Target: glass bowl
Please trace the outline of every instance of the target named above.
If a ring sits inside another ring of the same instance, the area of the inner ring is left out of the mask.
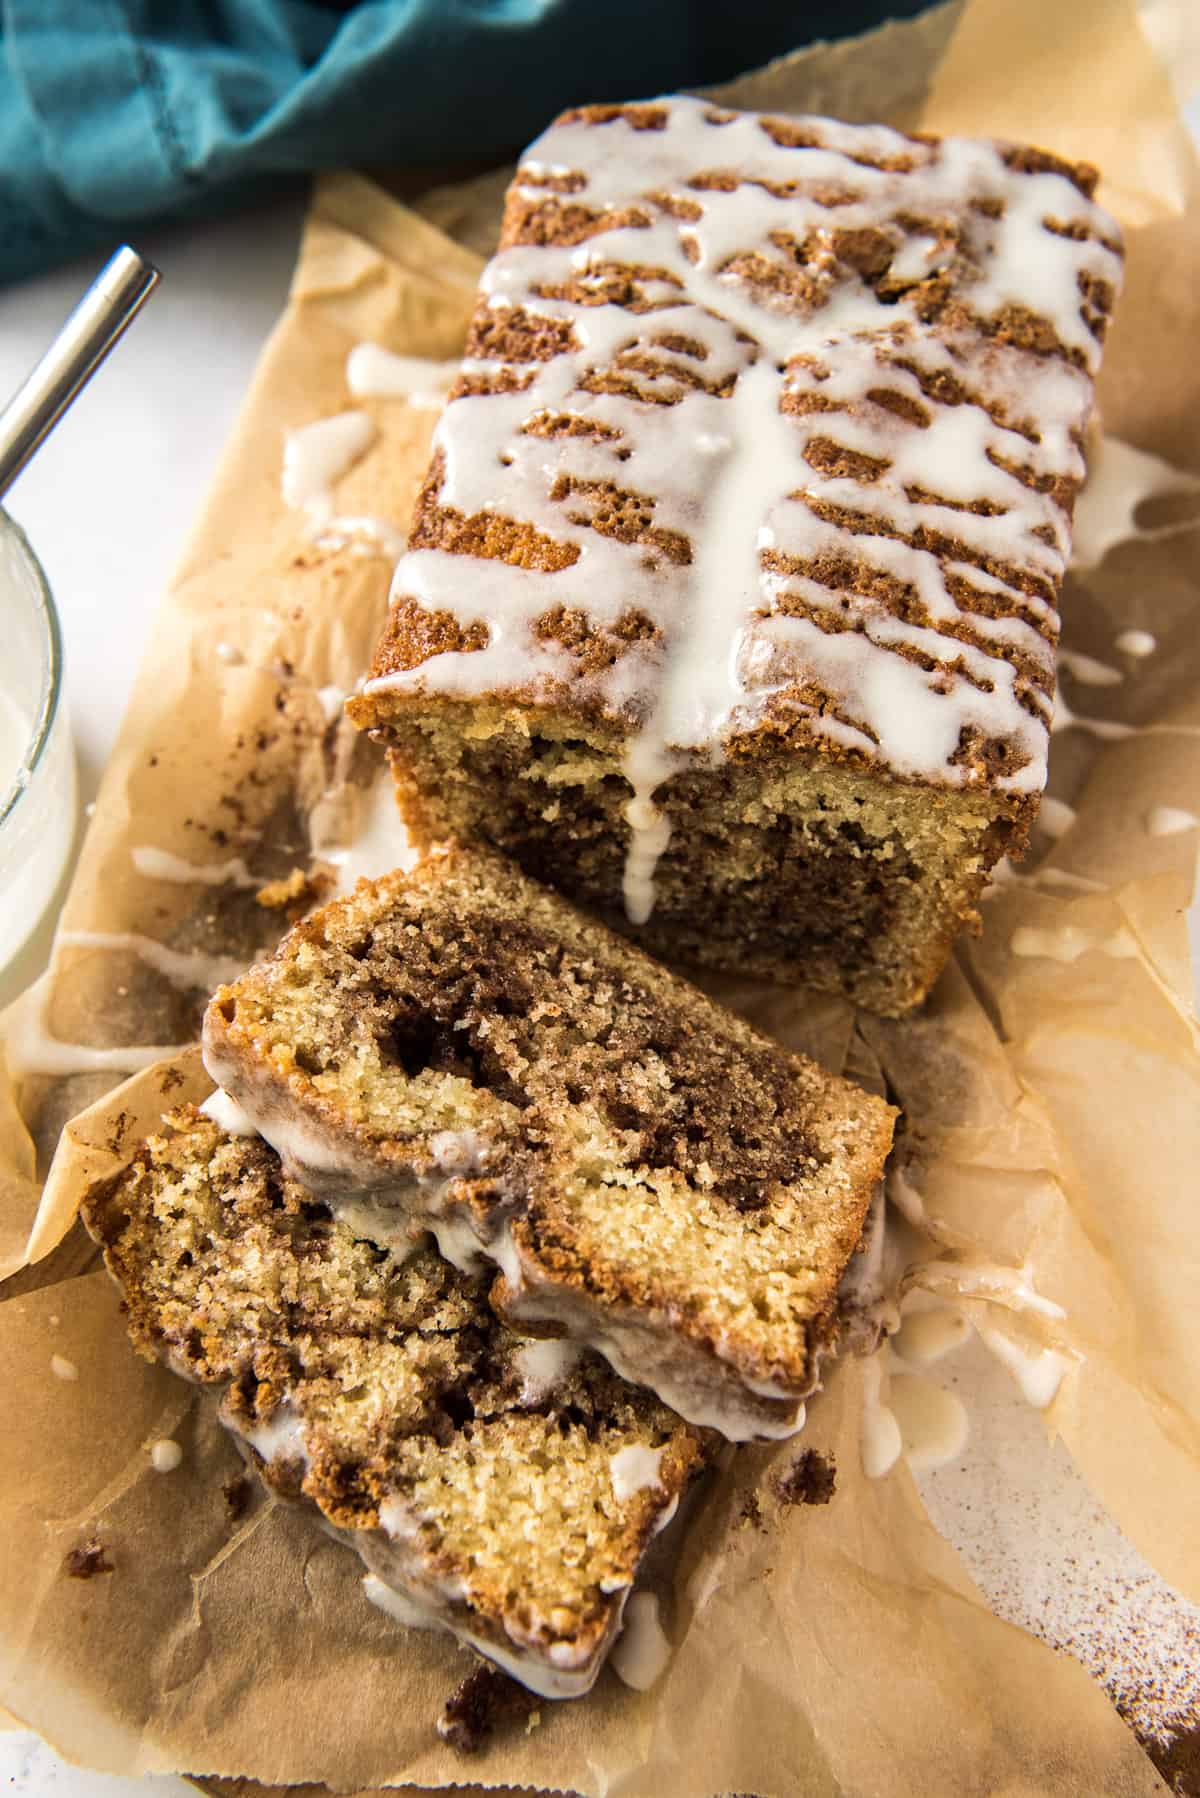
[[[77,809],[75,762],[62,690],[62,644],[58,617],[46,577],[22,529],[0,507],[0,781],[0,976],[5,973],[38,927],[56,893],[74,842]]]

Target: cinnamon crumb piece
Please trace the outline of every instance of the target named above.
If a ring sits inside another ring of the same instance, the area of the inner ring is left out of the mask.
[[[325,863],[316,863],[310,870],[295,866],[287,876],[265,884],[255,894],[256,903],[266,910],[285,910],[296,916],[320,899],[332,883],[332,871]]]
[[[229,1477],[221,1488],[230,1522],[238,1522],[250,1507],[253,1489],[251,1482],[245,1474],[236,1474]]]
[[[491,1664],[481,1660],[451,1693],[436,1724],[438,1736],[459,1754],[468,1755],[478,1752],[490,1737],[498,1724],[537,1713],[538,1697]],[[526,1730],[534,1726],[531,1718]]]
[[[63,1569],[67,1577],[82,1580],[113,1573],[115,1568],[99,1538],[93,1536],[84,1544],[69,1551],[64,1558]]]
[[[752,1527],[759,1528],[763,1527],[763,1519],[761,1506],[757,1493],[752,1491],[744,1501],[739,1514],[739,1526],[743,1528]]]
[[[826,1457],[809,1447],[801,1451],[793,1461],[776,1475],[773,1484],[775,1494],[782,1504],[825,1505],[833,1498],[836,1484],[836,1465],[832,1456]]]

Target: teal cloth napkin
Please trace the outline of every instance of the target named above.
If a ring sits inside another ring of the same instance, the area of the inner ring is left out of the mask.
[[[641,96],[725,79],[813,37],[846,35],[886,17],[915,14],[926,0],[695,0],[364,0],[356,5],[316,0],[0,0],[0,283],[84,250],[113,244],[140,222],[196,213],[267,192],[284,178],[325,167],[407,165],[506,155],[538,132],[555,112],[574,102]]]

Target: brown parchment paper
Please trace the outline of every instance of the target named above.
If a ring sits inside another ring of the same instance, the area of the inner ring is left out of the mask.
[[[9,1078],[0,1093],[0,1349],[8,1451],[0,1478],[0,1705],[73,1757],[96,1766],[355,1788],[463,1784],[639,1794],[1151,1793],[1164,1786],[1098,1689],[1074,1663],[992,1617],[925,1514],[905,1469],[872,1483],[859,1472],[865,1365],[846,1359],[812,1407],[805,1442],[836,1457],[839,1490],[828,1508],[786,1508],[773,1495],[773,1469],[795,1450],[742,1451],[708,1493],[673,1569],[658,1574],[673,1659],[653,1693],[633,1694],[607,1672],[586,1702],[543,1707],[540,1727],[498,1740],[478,1763],[455,1759],[434,1737],[431,1718],[469,1660],[444,1640],[397,1629],[362,1601],[355,1559],[265,1497],[233,1524],[221,1488],[241,1466],[208,1401],[129,1352],[113,1290],[73,1218],[86,1182],[115,1165],[163,1106],[208,1089],[193,1050],[111,1089],[121,1060],[193,1039],[205,991],[162,977],[133,948],[59,943],[51,979],[8,1019]],[[907,1114],[896,1164],[923,1209],[907,1275],[1019,1342],[1059,1347],[1073,1367],[1048,1417],[1127,1532],[1172,1581],[1200,1595],[1195,1513],[1200,1457],[1200,1352],[1188,1312],[1200,1261],[1191,1220],[1200,1113],[1186,935],[1195,836],[1150,838],[1142,825],[1150,805],[1196,806],[1200,793],[1200,641],[1194,628],[1200,533],[1175,521],[1173,533],[1126,541],[1068,585],[1066,642],[1111,663],[1113,635],[1132,625],[1155,632],[1161,649],[1119,688],[1067,690],[1074,707],[1152,730],[1113,744],[1071,730],[1055,740],[1050,791],[1079,808],[1078,824],[1037,861],[1097,883],[1098,892],[1013,885],[988,903],[983,938],[966,947],[919,1018],[889,1025],[791,990],[722,983],[723,995],[778,1035],[897,1093]],[[320,688],[349,688],[364,665],[385,604],[389,567],[379,554],[316,545],[278,491],[283,431],[356,404],[373,412],[378,441],[337,488],[338,512],[404,520],[427,454],[432,418],[397,401],[352,401],[344,361],[358,340],[443,358],[459,351],[480,258],[440,227],[485,243],[497,183],[429,196],[423,218],[349,175],[319,185],[287,309],[268,346],[213,491],[158,621],[62,919],[67,932],[138,933],[190,954],[248,960],[283,927],[246,884],[181,885],[140,875],[130,851],[147,845],[208,866],[238,857],[264,881],[307,863],[313,821],[348,832],[374,769],[369,746],[324,717]],[[787,60],[726,90],[742,102],[1005,134],[1106,161],[1110,199],[1131,225],[1129,279],[1101,389],[1108,431],[1199,475],[1195,184],[1168,87],[1127,0],[975,0],[965,9]],[[1088,954],[1069,964],[1011,954],[1014,929],[1070,923],[1102,939],[1126,929],[1136,955]],[[979,1269],[1022,1267],[1063,1318],[980,1297]],[[63,1578],[63,1554],[96,1534],[115,1570],[88,1583]],[[46,1037],[99,1049],[110,1066],[55,1076]],[[185,1449],[175,1474],[152,1472],[147,1446],[169,1435]],[[77,1381],[53,1376],[53,1355],[79,1369]],[[955,29],[928,96],[928,73]]]

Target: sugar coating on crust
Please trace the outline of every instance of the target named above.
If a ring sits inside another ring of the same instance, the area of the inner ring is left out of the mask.
[[[725,112],[697,99],[674,98],[638,107],[592,107],[565,114],[525,155],[509,193],[500,251],[486,270],[461,377],[440,423],[408,553],[397,568],[392,615],[356,717],[376,726],[420,699],[492,698],[573,712],[615,732],[632,795],[626,899],[635,922],[654,901],[648,882],[669,833],[653,795],[687,760],[804,744],[908,780],[1024,798],[1043,786],[1061,584],[1101,341],[1121,275],[1119,229],[1090,197],[1096,173],[1032,149],[955,139],[914,139],[885,128]]]
[[[377,1569],[450,1628],[545,1685],[558,1673],[591,1682],[645,1549],[709,1454],[705,1440],[647,1394],[624,1385],[594,1356],[563,1358],[548,1377],[530,1378],[529,1348],[489,1311],[479,1282],[464,1278],[426,1247],[403,1262],[358,1236],[283,1172],[276,1154],[258,1137],[229,1137],[199,1111],[187,1106],[168,1117],[123,1173],[89,1195],[83,1213],[123,1294],[134,1345],[190,1379],[223,1387],[222,1420],[251,1446],[265,1478],[286,1497],[307,1499]],[[654,1457],[654,1478],[629,1491],[614,1474],[614,1458],[630,1451]]]
[[[307,1183],[339,1203],[360,1193],[436,1230],[447,1254],[494,1259],[506,1276],[496,1298],[521,1320],[566,1328],[687,1415],[733,1434],[784,1433],[815,1378],[817,1358],[831,1331],[838,1281],[853,1251],[891,1139],[892,1111],[878,1100],[781,1048],[494,855],[458,849],[413,871],[366,883],[293,929],[274,957],[215,995],[204,1027],[207,1066]]]

